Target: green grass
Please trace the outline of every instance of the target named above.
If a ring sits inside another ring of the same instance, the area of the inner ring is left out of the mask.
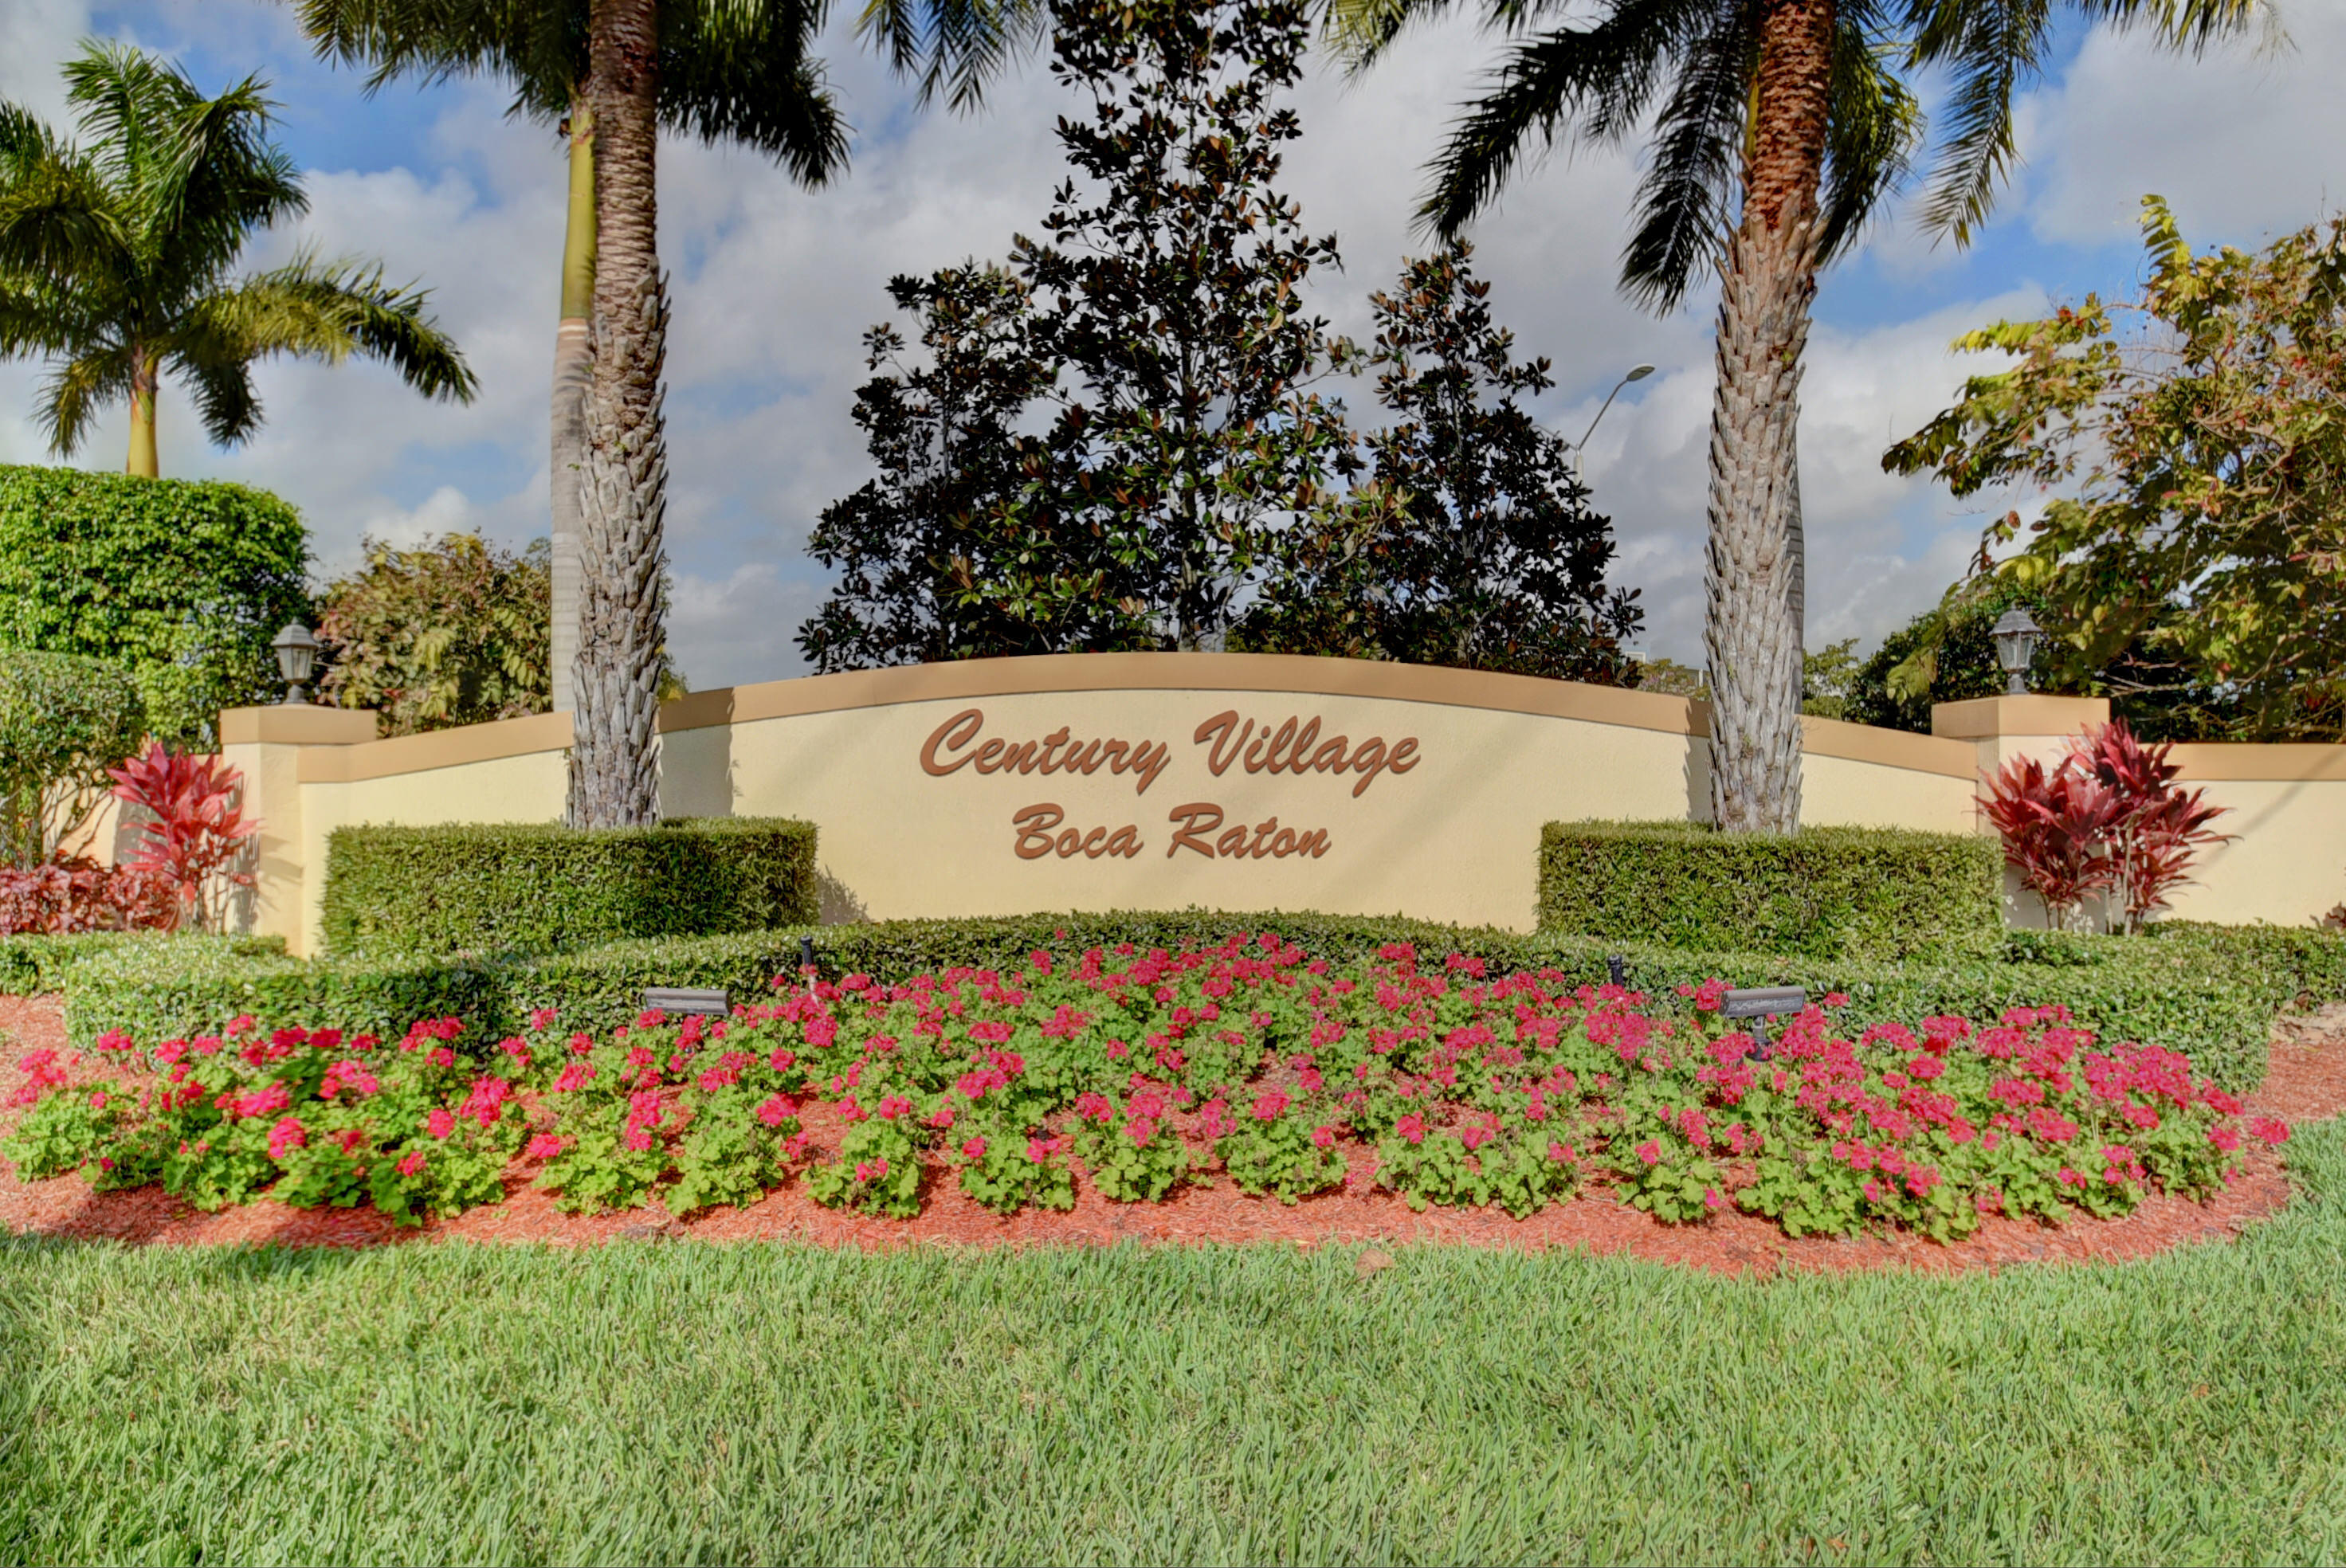
[[[2120,1267],[2026,1268],[1951,1280],[1882,1275],[1743,1284],[1624,1261],[1408,1247],[1363,1280],[1350,1251],[1269,1247],[864,1255],[790,1247],[633,1245],[575,1253],[441,1245],[364,1252],[152,1250],[0,1241],[0,1561],[1112,1562],[1741,1560],[2061,1562],[2338,1561],[2346,1536],[2346,1127],[2330,1125],[2289,1145],[2307,1197],[2242,1240]]]

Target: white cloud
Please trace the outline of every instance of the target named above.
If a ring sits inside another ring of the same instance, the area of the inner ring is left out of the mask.
[[[2193,239],[2246,243],[2311,222],[2346,201],[2346,97],[2338,85],[2346,56],[2346,7],[2316,0],[2274,6],[2272,15],[2288,29],[2286,45],[2263,33],[2214,46],[2198,58],[2161,49],[2146,32],[2096,28],[2060,82],[2032,97],[2023,112],[2021,146],[2040,169],[2026,209],[2032,230],[2045,241],[2093,244],[2131,240],[2145,192],[2168,196]]]
[[[833,79],[859,131],[852,170],[827,190],[802,192],[762,158],[690,144],[662,148],[662,246],[676,285],[669,360],[674,645],[700,686],[794,674],[796,626],[819,600],[821,573],[802,553],[813,518],[869,472],[850,413],[864,327],[887,314],[886,277],[1006,252],[1014,231],[1035,228],[1062,172],[1051,125],[1068,101],[1038,61],[999,87],[981,117],[921,114],[841,19],[829,42]],[[246,450],[210,452],[175,392],[162,407],[166,472],[229,476],[276,489],[304,509],[328,571],[353,561],[362,533],[402,541],[461,525],[516,544],[545,530],[546,406],[564,194],[563,158],[546,128],[505,118],[506,92],[487,82],[415,99],[397,86],[363,106],[353,76],[308,63],[287,6],[260,0],[140,0],[92,15],[79,0],[13,0],[0,90],[56,112],[56,63],[92,25],[199,56],[199,80],[260,67],[279,76],[288,133],[318,148],[310,219],[255,249],[255,265],[280,260],[296,246],[382,259],[394,279],[422,278],[483,381],[470,409],[423,402],[380,367],[271,363],[260,372],[270,423]],[[1804,384],[1803,487],[1810,522],[1811,641],[1882,633],[1935,599],[1972,550],[1982,518],[1924,484],[1880,473],[1879,452],[1946,402],[1962,372],[1944,349],[1955,331],[2044,298],[1991,264],[1999,239],[2024,225],[2049,247],[2124,239],[2142,189],[2165,189],[2197,238],[2305,222],[2346,165],[2346,102],[2328,84],[2346,45],[2346,7],[2293,5],[2294,56],[2228,49],[2198,64],[2164,58],[2136,39],[2093,32],[2063,77],[2027,101],[2024,142],[2036,160],[1967,276],[1914,245],[1911,227],[1883,230],[1868,263],[1827,276]],[[1477,229],[1477,261],[1524,354],[1552,356],[1559,386],[1538,408],[1557,432],[1576,440],[1623,370],[1643,361],[1660,370],[1614,404],[1587,454],[1587,474],[1620,536],[1619,581],[1646,586],[1654,651],[1698,657],[1710,366],[1710,293],[1659,321],[1623,300],[1615,283],[1637,170],[1632,151],[1586,150],[1528,168]],[[1464,18],[1419,32],[1364,81],[1313,75],[1298,96],[1306,137],[1290,148],[1286,184],[1313,233],[1337,231],[1349,267],[1313,300],[1341,331],[1367,331],[1366,296],[1426,244],[1409,229],[1423,168],[1496,46]],[[29,412],[38,366],[0,365],[0,459],[44,461]],[[126,435],[117,414],[78,460],[116,467]],[[1874,312],[1832,326],[1841,300]]]

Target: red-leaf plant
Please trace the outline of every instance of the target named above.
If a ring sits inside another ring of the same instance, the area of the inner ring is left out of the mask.
[[[2107,895],[2127,932],[2135,934],[2188,874],[2200,847],[2226,839],[2207,827],[2225,809],[2206,804],[2203,791],[2179,792],[2170,783],[2179,769],[2168,761],[2172,745],[2143,746],[2121,718],[2073,738],[2060,764],[2049,771],[2036,759],[2013,758],[1991,781],[1982,809],[2002,837],[2007,862],[2022,871],[2022,885],[2039,894],[2056,930],[2076,925],[2087,899]]]
[[[245,818],[238,800],[242,776],[214,756],[169,751],[158,741],[109,773],[117,782],[115,797],[149,811],[154,820],[138,824],[142,838],[132,862],[134,869],[161,876],[175,889],[181,921],[203,931],[220,928],[230,889],[251,885],[252,874],[231,864],[261,823]]]
[[[99,931],[173,929],[180,916],[176,887],[157,872],[130,866],[106,867],[87,858],[57,859],[29,869],[0,868],[0,936],[26,933],[54,934]]]

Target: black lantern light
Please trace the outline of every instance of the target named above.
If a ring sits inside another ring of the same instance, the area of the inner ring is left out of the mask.
[[[308,705],[304,685],[311,677],[319,642],[309,628],[297,621],[287,623],[271,643],[282,677],[289,685],[283,705],[291,706]]]
[[[2000,667],[2008,676],[2007,696],[2025,696],[2027,689],[2025,678],[2043,632],[2025,609],[2015,606],[2001,616],[1992,630]]]

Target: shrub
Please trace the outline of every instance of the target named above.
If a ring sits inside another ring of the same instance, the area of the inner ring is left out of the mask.
[[[1542,833],[1538,917],[1541,929],[1617,942],[1642,942],[1716,952],[1791,953],[1821,959],[1893,959],[1927,951],[1986,952],[2001,939],[2001,883],[1994,844],[1983,838],[1873,829],[1810,828],[1790,836],[1724,833],[1697,823],[1550,823]]]
[[[244,817],[240,803],[241,774],[215,757],[172,751],[157,740],[141,755],[111,770],[118,799],[144,809],[132,868],[168,885],[173,893],[172,927],[185,923],[200,932],[223,930],[230,890],[252,885],[254,875],[236,863],[262,824]]]
[[[498,549],[474,534],[450,533],[422,547],[401,550],[370,537],[362,540],[363,567],[330,584],[320,596],[318,634],[327,666],[319,686],[322,700],[342,707],[377,708],[384,736],[510,718],[546,710],[550,706],[551,542],[541,537],[518,555]]]
[[[813,826],[780,819],[702,819],[638,830],[580,830],[552,824],[345,828],[330,836],[321,923],[332,952],[548,951],[637,937],[699,935],[804,924],[817,918]]]
[[[84,857],[51,860],[30,870],[0,869],[0,937],[31,934],[56,935],[92,932],[167,931],[177,927],[180,913],[179,886],[162,872],[141,866],[107,866]]]
[[[81,1049],[112,1027],[153,1038],[215,1033],[228,1018],[251,1012],[268,1027],[295,1023],[395,1035],[418,1018],[461,1015],[487,1038],[515,1032],[531,1012],[554,1007],[576,1028],[605,1029],[635,1017],[648,986],[722,986],[737,999],[763,995],[774,976],[796,973],[801,938],[812,942],[822,976],[862,972],[890,981],[947,967],[1012,968],[1038,948],[1063,954],[1126,942],[1178,952],[1215,943],[1232,930],[1272,931],[1340,963],[1372,959],[1383,945],[1408,942],[1428,961],[1474,954],[1501,973],[1553,967],[1577,983],[1603,984],[1611,955],[1625,956],[1631,984],[1658,993],[1716,977],[1737,985],[1794,985],[1850,995],[1849,1027],[1941,1014],[1991,1021],[2008,1010],[2061,1002],[2086,1028],[2182,1051],[2225,1088],[2242,1092],[2262,1080],[2272,1016],[2287,1005],[2346,998],[2346,937],[2309,929],[2162,925],[2142,938],[2015,932],[1998,952],[1919,955],[1891,964],[1605,942],[1552,932],[1520,933],[1393,919],[1191,911],[897,922],[625,942],[549,955],[287,959],[273,940],[198,938],[97,938],[36,948],[0,941],[0,959],[64,987],[67,1037]]]
[[[1419,1204],[1500,1204],[1521,1216],[1569,1195],[1582,1164],[1613,1171],[1628,1200],[1668,1222],[1698,1221],[1730,1204],[1779,1220],[1789,1233],[1849,1234],[1882,1222],[1956,1238],[1987,1215],[2120,1215],[2154,1191],[2201,1196],[2223,1185],[2245,1133],[2279,1142],[2287,1128],[2257,1119],[2176,1051],[2100,1041],[2057,1007],[2014,1009],[1984,1029],[1948,1015],[1848,1031],[1831,995],[1788,1025],[1765,1058],[1719,1017],[1721,982],[1683,985],[1663,997],[1575,983],[1555,968],[1498,974],[1469,956],[1428,964],[1405,942],[1340,967],[1274,935],[1239,935],[1177,955],[1123,944],[1064,960],[1039,950],[1014,970],[952,968],[884,985],[860,972],[740,1005],[716,1023],[648,1012],[598,1037],[542,1010],[516,1034],[460,1055],[457,1019],[419,1022],[390,1053],[371,1038],[234,1019],[220,1034],[158,1041],[110,1033],[95,1043],[98,1064],[31,1053],[7,1156],[33,1176],[84,1166],[104,1186],[154,1180],[207,1208],[270,1193],[296,1205],[372,1201],[401,1217],[495,1200],[505,1156],[525,1145],[517,1089],[541,1090],[525,1152],[565,1207],[606,1208],[663,1200],[675,1211],[752,1201],[801,1166],[816,1200],[891,1217],[917,1213],[927,1172],[958,1166],[964,1192],[999,1210],[1072,1206],[1076,1175],[1065,1157],[1088,1127],[1116,1125],[1136,1147],[1181,1141],[1182,1158],[1099,1188],[1112,1201],[1155,1198],[1216,1158],[1241,1190],[1290,1201],[1343,1180],[1351,1150],[1378,1149],[1377,1181]]]
[[[96,659],[16,648],[0,648],[0,864],[27,870],[50,860],[92,817],[111,787],[107,769],[135,752],[146,726],[146,711],[136,684],[122,668]]]
[[[2102,894],[2115,898],[2116,920],[2129,934],[2138,933],[2172,889],[2185,880],[2201,845],[2221,840],[2207,825],[2227,809],[2205,804],[2204,790],[2180,791],[2171,785],[2179,769],[2168,760],[2172,743],[2142,747],[2122,718],[2072,738],[2060,763],[2049,771],[2035,758],[2014,758],[1990,782],[1984,808],[2001,836],[2005,861],[2021,871],[2023,885],[2043,900],[2051,925],[2066,929],[2079,921],[2086,900]]]
[[[308,616],[306,532],[294,510],[274,495],[232,484],[151,479],[56,468],[0,466],[0,646],[118,660],[138,683],[151,735],[178,746],[209,748],[219,708],[274,701],[282,694],[270,642],[285,622]]]

